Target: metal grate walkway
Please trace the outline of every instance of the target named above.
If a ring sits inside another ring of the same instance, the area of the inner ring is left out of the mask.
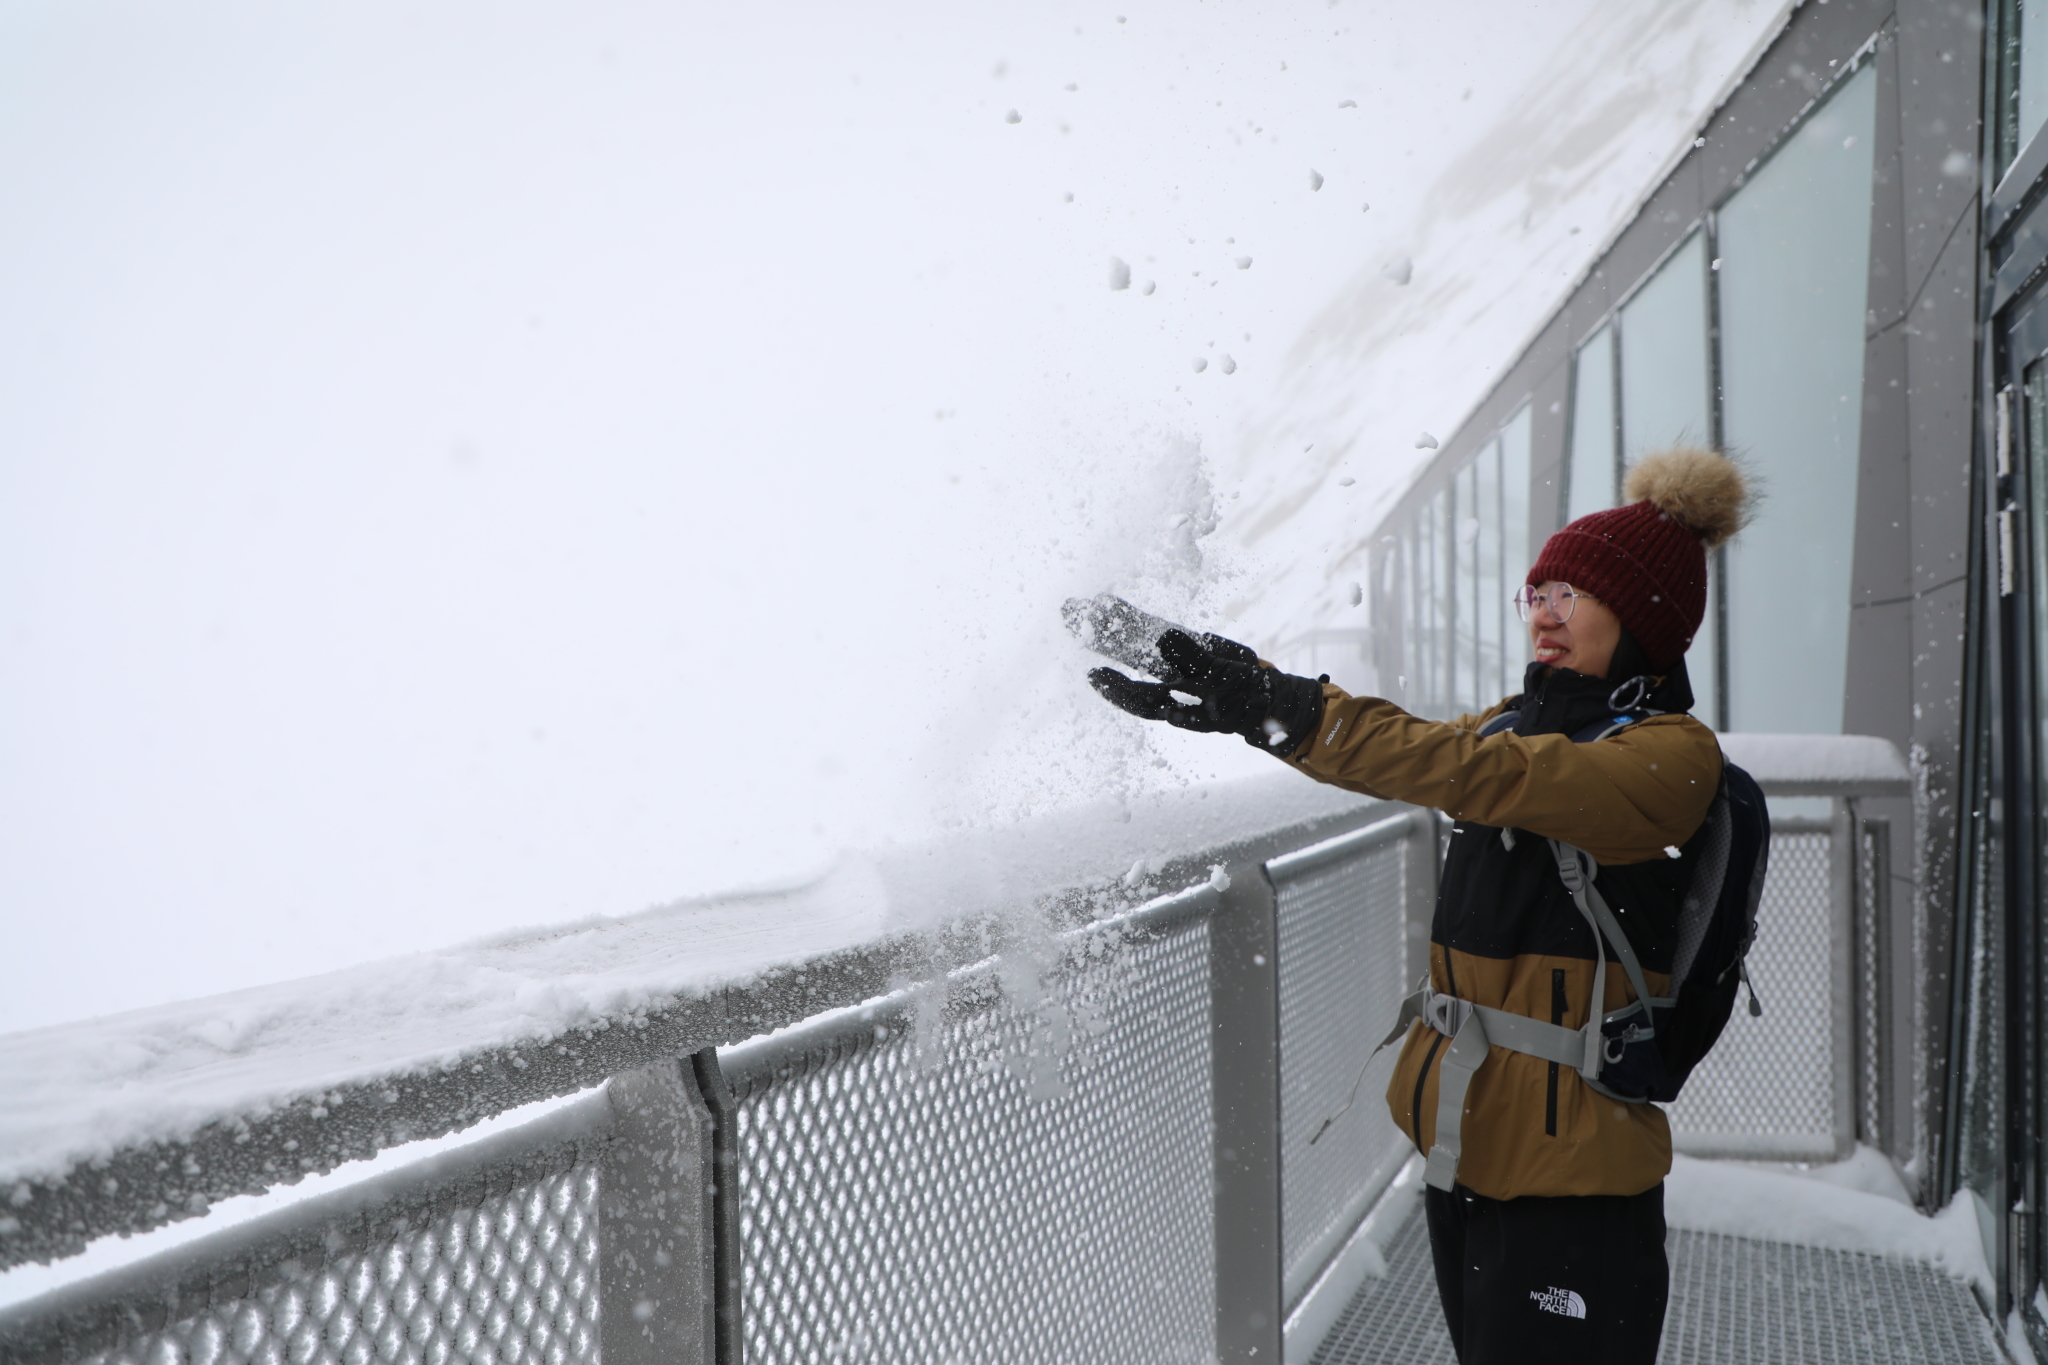
[[[1675,1229],[1668,1236],[1672,1291],[1659,1358],[1661,1365],[1915,1365],[2007,1365],[1967,1285],[1917,1262]],[[1437,1300],[1420,1200],[1387,1247],[1387,1278],[1367,1278],[1316,1351],[1311,1365],[1457,1365]]]

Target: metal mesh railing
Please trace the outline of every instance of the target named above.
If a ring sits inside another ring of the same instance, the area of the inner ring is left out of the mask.
[[[717,1053],[707,1044],[670,1079],[695,1109],[633,1124],[619,1088],[550,1139],[418,1175],[407,1193],[306,1215],[237,1250],[184,1258],[175,1272],[28,1315],[0,1313],[0,1357],[33,1365],[446,1362],[637,1365],[635,1315],[660,1297],[635,1289],[632,1171],[692,1194],[659,1217],[716,1220],[718,1232],[673,1243],[703,1269],[662,1292],[716,1303],[719,1325],[688,1328],[759,1365],[782,1361],[1199,1361],[1244,1351],[1233,1332],[1278,1348],[1283,1318],[1330,1324],[1374,1263],[1353,1235],[1410,1150],[1381,1103],[1391,1051],[1359,1078],[1359,1066],[1396,1017],[1435,875],[1435,815],[1408,811],[1361,826],[1313,825],[1226,853],[1229,872],[1201,885],[1201,863],[1172,871],[1191,890],[1065,933],[1008,922],[1000,955],[854,1006],[880,986],[837,996],[838,1009]],[[1826,1156],[1856,1119],[1847,1066],[1877,1089],[1873,978],[1885,956],[1873,931],[1847,943],[1855,901],[1830,879],[1853,860],[1832,842],[1854,822],[1779,821],[1752,964],[1766,1012],[1755,1020],[1741,1006],[1669,1115],[1682,1148],[1782,1159]],[[773,1016],[736,987],[724,1009],[772,1028]],[[1858,842],[1865,887],[1881,874],[1881,854]],[[758,991],[810,989],[802,974]],[[709,1186],[679,1173],[710,1160]]]
[[[1381,1095],[1397,1054],[1389,1048],[1360,1077],[1360,1066],[1391,1025],[1406,991],[1407,893],[1405,871],[1413,822],[1402,815],[1276,863],[1281,1082],[1281,1153],[1284,1298],[1291,1304],[1303,1292],[1405,1161],[1411,1147],[1387,1114]],[[1311,1144],[1310,1139],[1346,1101],[1356,1081],[1356,1100]]]
[[[1208,926],[1198,920],[1161,937],[1128,941],[1051,973],[1004,971],[1002,993],[961,1017],[865,1023],[756,1063],[736,1054],[727,1064],[739,1105],[744,1338],[749,1365],[786,1362],[1209,1360],[1215,1347]]]
[[[225,1276],[160,1328],[136,1328],[115,1346],[78,1357],[82,1365],[360,1365],[375,1361],[419,1365],[461,1362],[494,1365],[571,1365],[596,1359],[598,1342],[597,1163],[584,1161],[515,1191],[386,1229],[385,1238],[363,1249],[288,1263],[276,1282],[251,1290],[247,1270]]]
[[[1742,994],[1717,1045],[1696,1069],[1667,1113],[1680,1150],[1768,1159],[1830,1159],[1836,1151],[1839,1120],[1835,1071],[1836,987],[1831,969],[1836,911],[1830,884],[1831,835],[1824,824],[1780,821],[1773,834],[1768,875],[1758,914],[1758,935],[1748,961],[1763,1015],[1752,1018]]]

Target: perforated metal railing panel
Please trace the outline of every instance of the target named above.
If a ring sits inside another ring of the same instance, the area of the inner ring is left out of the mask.
[[[734,1075],[739,1104],[741,1220],[745,1350],[748,1363],[846,1361],[1014,1362],[1197,1361],[1214,1357],[1214,1252],[1208,931],[1199,920],[1159,938],[1124,943],[1078,968],[1053,973],[1036,1002],[1033,981],[1006,972],[1004,998],[988,1009],[906,1030],[872,1031],[763,1080]]]
[[[1353,856],[1293,875],[1276,871],[1281,1075],[1282,1228],[1286,1297],[1291,1305],[1340,1245],[1412,1150],[1388,1116],[1382,1096],[1396,1053],[1390,1047],[1360,1076],[1360,1066],[1392,1025],[1407,985],[1404,887],[1405,841],[1390,838]],[[1312,1145],[1308,1139],[1333,1115],[1338,1115]],[[1356,1080],[1356,1099],[1339,1116]]]
[[[1778,830],[1773,836],[1756,940],[1748,961],[1763,1015],[1753,1018],[1741,993],[1719,1042],[1692,1074],[1678,1100],[1667,1107],[1674,1136],[1681,1149],[1793,1160],[1810,1159],[1831,1150],[1835,1135],[1834,1033],[1828,833]]]
[[[494,1365],[578,1365],[598,1357],[597,1162],[584,1161],[523,1188],[464,1208],[399,1221],[386,1238],[357,1250],[287,1264],[275,1281],[253,1291],[225,1280],[188,1312],[156,1330],[138,1330],[113,1348],[75,1358],[83,1365],[361,1365],[375,1362],[429,1365],[458,1362]]]
[[[1667,1365],[2000,1365],[2005,1361],[1966,1285],[1918,1262],[1674,1229],[1667,1237],[1672,1287],[1658,1361]],[[1366,1279],[1312,1357],[1312,1365],[1456,1365],[1437,1295],[1420,1199],[1410,1195],[1414,1206],[1387,1248],[1387,1276]]]

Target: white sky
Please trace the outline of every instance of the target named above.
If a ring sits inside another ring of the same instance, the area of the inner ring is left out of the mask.
[[[1415,467],[1414,431],[1448,434],[1637,199],[1779,12],[1776,4],[1483,3],[1474,14],[1400,3],[691,4],[367,3],[328,7],[19,0],[0,18],[0,637],[0,1031],[218,991],[482,934],[816,872],[838,849],[1264,763],[1233,741],[1145,734],[1101,712],[1056,624],[1061,598],[1115,584],[1263,643],[1326,613],[1324,564]],[[1326,476],[1341,449],[1361,500],[1319,503],[1297,537],[1233,538],[1233,512]],[[1223,524],[1198,558],[1176,514],[1202,515],[1214,496]],[[1380,266],[1414,256],[1416,283],[1397,294]],[[1130,263],[1134,288],[1108,289],[1110,256]],[[1304,425],[1332,443],[1303,460]]]

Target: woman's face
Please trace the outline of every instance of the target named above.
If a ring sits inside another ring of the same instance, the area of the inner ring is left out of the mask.
[[[1552,604],[1558,602],[1567,585],[1553,581],[1538,585],[1537,590],[1545,600],[1531,612],[1528,627],[1535,661],[1594,677],[1605,677],[1620,639],[1621,627],[1618,618],[1603,602],[1582,592],[1577,592],[1568,622],[1558,620]]]

